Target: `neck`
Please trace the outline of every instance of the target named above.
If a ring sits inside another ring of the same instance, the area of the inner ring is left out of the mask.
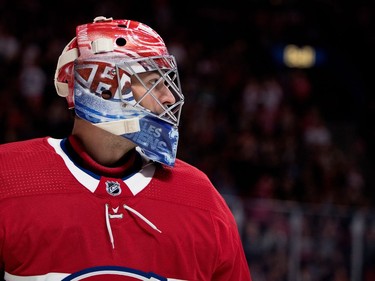
[[[98,163],[104,166],[108,166],[109,167],[115,165],[119,160],[123,158],[125,154],[134,149],[135,144],[121,136],[118,136],[101,129],[86,121],[76,117],[75,120],[72,132],[73,136],[80,140],[87,154]]]

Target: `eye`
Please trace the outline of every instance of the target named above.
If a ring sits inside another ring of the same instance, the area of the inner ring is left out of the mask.
[[[156,79],[153,79],[149,80],[149,84],[153,85],[157,83],[158,79],[154,78]]]
[[[153,79],[149,79],[147,82],[148,89],[149,88],[154,87],[156,84],[156,88],[158,88],[160,84],[160,82],[158,85],[158,78],[152,78]]]

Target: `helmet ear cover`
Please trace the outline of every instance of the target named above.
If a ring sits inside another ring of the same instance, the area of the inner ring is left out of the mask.
[[[79,52],[77,44],[77,40],[75,36],[71,41],[67,44],[62,53],[59,57],[54,77],[54,84],[58,95],[67,99],[69,109],[70,108],[74,108],[73,94],[74,82],[74,62],[79,56]]]

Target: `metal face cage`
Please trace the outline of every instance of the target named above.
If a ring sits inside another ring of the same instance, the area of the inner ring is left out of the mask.
[[[116,89],[119,91],[118,96],[122,101],[124,103],[140,109],[145,110],[150,114],[158,118],[175,126],[179,125],[181,115],[182,107],[184,103],[184,97],[181,90],[181,86],[174,56],[155,56],[151,57],[120,61],[122,62],[116,64],[116,70],[119,87]],[[124,72],[133,79],[137,79],[144,89],[144,93],[136,100],[131,90],[125,85],[125,81],[120,74]],[[173,96],[175,102],[172,104],[163,104],[158,98],[156,93],[158,88],[162,83]],[[154,112],[143,106],[142,103],[147,98],[152,98],[162,110],[158,112]],[[158,78],[150,85],[141,79],[141,74],[155,72]]]

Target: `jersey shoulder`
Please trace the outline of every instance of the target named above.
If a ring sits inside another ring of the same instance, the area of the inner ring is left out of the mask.
[[[66,183],[69,178],[66,174],[65,169],[62,169],[63,165],[63,160],[57,154],[52,146],[48,142],[49,137],[46,137],[8,143],[0,145],[0,199],[9,197],[13,197],[29,195],[34,195],[38,193],[44,194],[47,192],[56,192],[68,186]]]
[[[48,137],[44,138],[39,138],[21,141],[12,142],[3,144],[0,145],[0,163],[1,171],[8,170],[21,165],[25,165],[33,163],[27,167],[31,168],[38,162],[42,162],[39,160],[44,160],[48,159],[51,153],[53,153],[53,149],[48,143]]]
[[[226,203],[221,195],[214,186],[206,174],[201,170],[184,161],[177,159],[174,167],[161,166],[156,172],[152,184],[155,185],[151,188],[147,189],[148,195],[156,196],[174,203],[182,205],[222,214],[228,212],[229,210]]]

